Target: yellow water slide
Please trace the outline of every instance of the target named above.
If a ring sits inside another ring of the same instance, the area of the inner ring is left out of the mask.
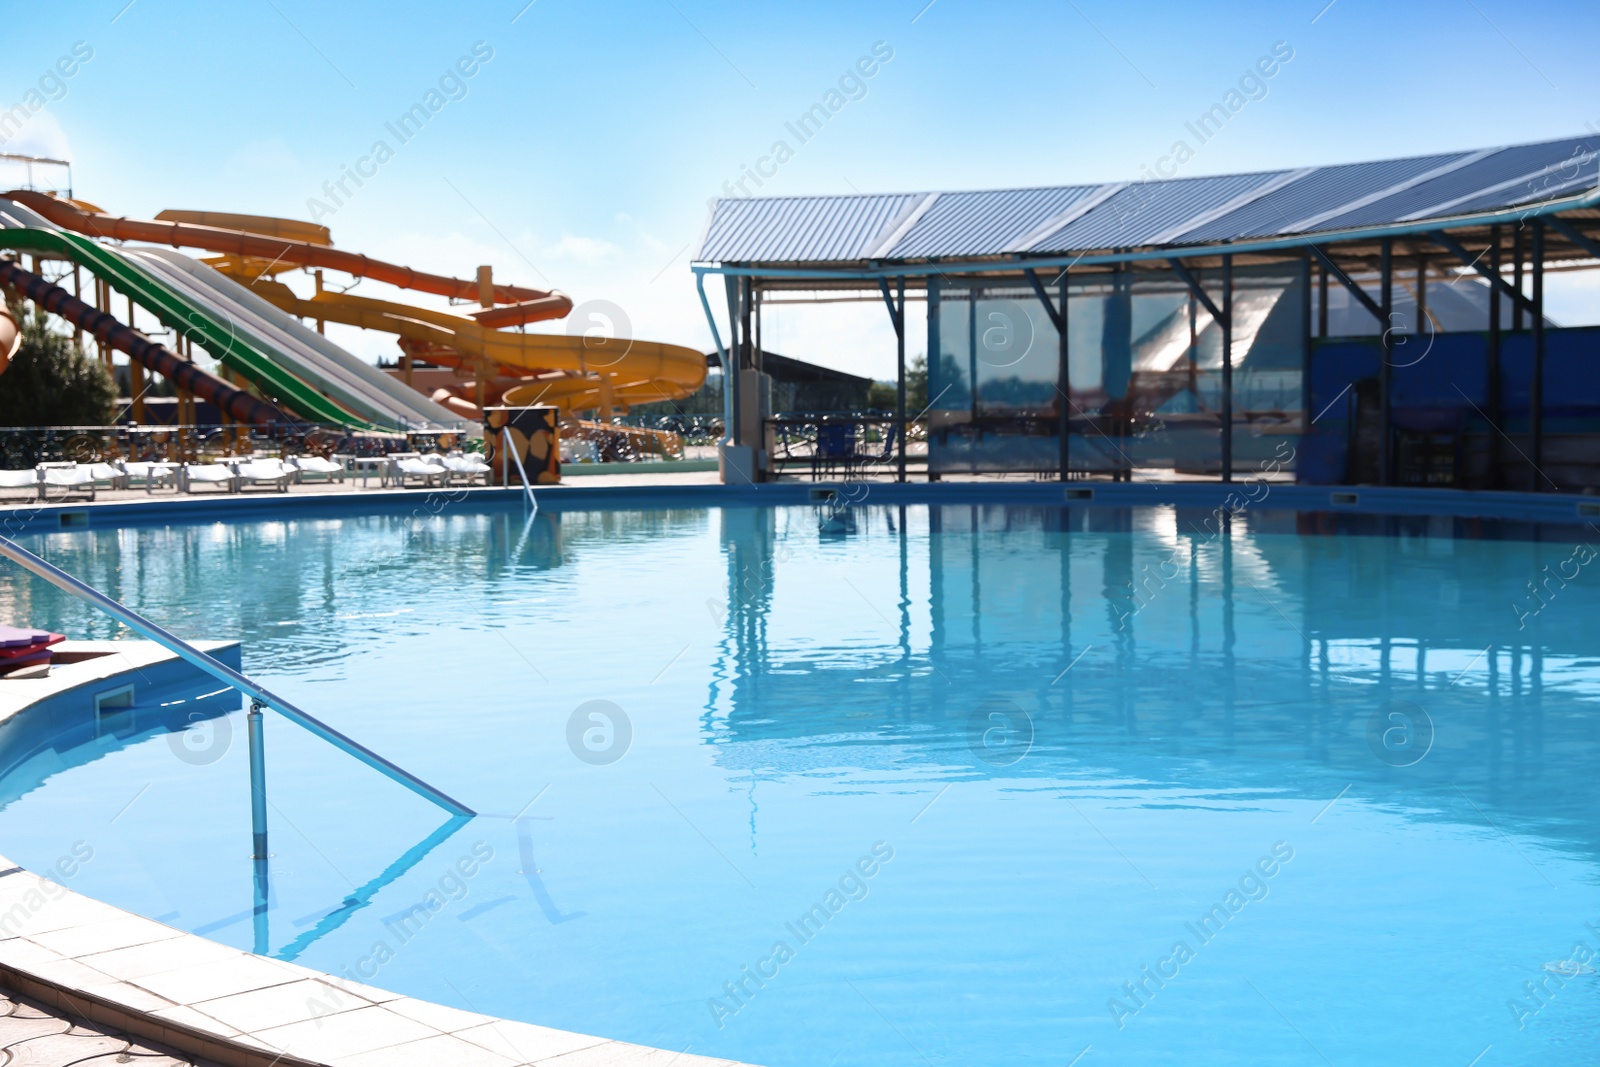
[[[220,261],[212,264],[248,284],[258,294],[289,314],[391,333],[426,350],[427,360],[477,368],[487,365],[530,380],[505,392],[503,402],[510,406],[541,404],[558,406],[566,413],[601,408],[620,408],[686,397],[700,388],[706,376],[705,356],[692,348],[651,341],[502,331],[488,328],[463,315],[321,289],[308,298],[299,297],[286,285],[263,277],[251,278],[248,264]]]

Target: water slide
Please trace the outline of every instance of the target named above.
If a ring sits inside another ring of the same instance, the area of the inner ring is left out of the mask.
[[[197,343],[222,362],[224,366],[252,382],[271,401],[307,419],[373,430],[373,425],[346,412],[342,407],[277,364],[269,354],[252,347],[231,323],[184,299],[111,249],[74,234],[17,226],[10,211],[0,206],[0,246],[77,263],[153,314],[166,326]]]
[[[705,357],[695,349],[657,342],[621,339],[597,340],[560,334],[516,333],[486,328],[473,319],[452,313],[324,290],[304,299],[281,283],[260,278],[250,288],[288,313],[386,332],[426,346],[428,361],[472,367],[485,360],[511,374],[537,376],[525,384],[506,391],[503,402],[509,405],[550,404],[569,412],[604,406],[644,404],[688,396],[703,384],[706,373]]]
[[[25,207],[0,201],[0,244],[72,259],[217,356],[226,366],[309,419],[368,429],[460,428],[467,419],[416,394],[224,276],[187,257],[160,249],[113,248],[64,232]]]
[[[153,342],[135,330],[44,279],[0,259],[0,284],[24,296],[46,311],[66,319],[153,372],[162,375],[194,395],[215,404],[222,413],[241,422],[264,426],[281,425],[292,420],[272,405],[208,373]],[[13,356],[21,340],[14,334],[8,351]],[[0,347],[4,347],[4,325],[0,322]],[[7,311],[3,320],[16,326]]]
[[[108,215],[88,205],[29,190],[13,190],[3,196],[34,211],[59,227],[93,237],[186,247],[302,267],[320,267],[405,288],[472,302],[491,295],[491,303],[508,305],[479,311],[494,328],[563,317],[571,310],[571,301],[562,293],[494,283],[486,294],[477,282],[436,275],[335,249],[294,231],[311,224],[252,216],[173,211],[163,212],[164,220],[137,220]],[[188,221],[196,218],[231,221],[237,229]],[[252,220],[271,224],[271,235],[249,231]]]
[[[553,404],[568,412],[685,397],[702,386],[706,372],[703,356],[692,348],[651,342],[503,332],[504,328],[563,316],[571,309],[570,299],[557,292],[432,275],[331,248],[327,228],[293,220],[206,212],[166,211],[152,222],[111,216],[83,203],[17,190],[4,196],[35,211],[55,225],[95,236],[199,248],[222,254],[210,264],[248,287],[283,313],[389,332],[423,351],[427,361],[481,369],[486,363],[531,380],[504,393],[504,404]],[[321,267],[421,291],[493,305],[462,315],[325,290],[303,299],[270,275],[293,267]],[[474,415],[472,404],[452,402],[457,419]]]
[[[185,255],[165,249],[123,248],[121,253],[188,300],[233,324],[241,337],[351,412],[377,425],[395,428],[462,427],[466,421],[461,416],[437,404],[330,341],[228,277]]]

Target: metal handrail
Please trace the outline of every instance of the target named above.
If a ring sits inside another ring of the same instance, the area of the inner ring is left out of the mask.
[[[5,537],[0,536],[0,554],[61,589],[87,602],[258,703],[271,708],[302,727],[454,815],[473,816],[476,812],[316,718],[116,601]]]

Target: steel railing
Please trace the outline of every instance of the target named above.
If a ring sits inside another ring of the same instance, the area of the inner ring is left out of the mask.
[[[476,812],[436,788],[287,701],[104,594],[5,537],[0,537],[0,555],[74,596],[90,604],[249,698],[254,704],[272,708],[286,718],[454,815],[471,816]]]

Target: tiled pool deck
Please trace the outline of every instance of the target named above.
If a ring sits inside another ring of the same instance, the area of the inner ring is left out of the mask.
[[[72,1013],[53,1011],[36,1001],[17,995],[0,994],[0,1056],[6,1064],[33,1065],[40,1067],[88,1067],[132,1062],[144,1067],[215,1067],[214,1061],[193,1058],[154,1042],[145,1041],[112,1027],[95,1025]]]
[[[100,1062],[179,1063],[198,1061],[238,1067],[418,1067],[445,1064],[463,1067],[730,1067],[730,1063],[495,1018],[388,992],[207,940],[105,904],[0,858],[0,985],[44,1008],[0,1019],[0,1049],[13,1040],[31,1045],[15,1062],[43,1067]],[[55,666],[45,679],[0,679],[0,723],[46,707],[66,721],[94,714],[94,695],[158,673],[192,669],[150,641],[66,642],[56,647],[65,654],[112,653]],[[226,658],[238,643],[203,642],[201,649]]]

